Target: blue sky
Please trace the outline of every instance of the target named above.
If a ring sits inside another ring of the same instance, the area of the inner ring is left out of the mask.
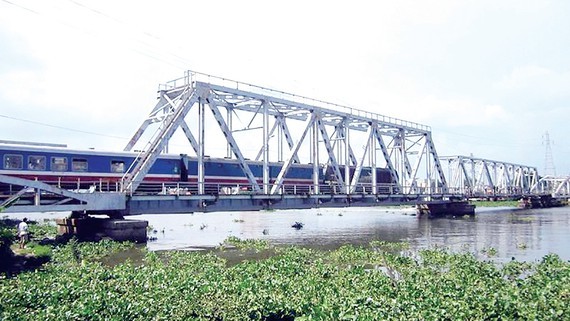
[[[570,103],[570,7],[569,1],[342,1],[192,1],[0,0],[0,139],[65,143],[72,147],[121,150],[155,103],[157,84],[182,76],[188,69],[317,98],[431,126],[439,155],[468,155],[534,166],[543,172],[545,155],[544,132],[549,131],[557,174],[570,175],[569,121]]]

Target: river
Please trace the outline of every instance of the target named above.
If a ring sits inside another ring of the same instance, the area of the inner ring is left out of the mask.
[[[542,209],[490,208],[477,208],[475,217],[428,219],[418,219],[413,208],[407,207],[385,208],[347,208],[262,211],[258,212],[224,212],[212,213],[141,215],[128,218],[148,220],[150,228],[149,236],[157,239],[147,243],[148,250],[197,249],[219,246],[228,236],[235,236],[241,239],[257,239],[266,240],[273,245],[299,245],[320,248],[335,248],[344,244],[365,245],[374,240],[409,243],[412,250],[438,247],[454,251],[470,251],[480,258],[504,262],[514,258],[520,261],[537,261],[550,252],[557,254],[564,260],[570,260],[570,207]],[[14,218],[21,218],[26,215],[33,220],[60,217],[62,213],[10,214]],[[291,226],[297,222],[303,223],[303,227],[297,230]]]

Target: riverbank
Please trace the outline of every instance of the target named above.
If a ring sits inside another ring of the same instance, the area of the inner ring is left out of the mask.
[[[517,208],[519,204],[519,201],[505,200],[492,201],[474,200],[470,200],[469,203],[474,205],[477,207],[508,207]]]
[[[540,262],[530,263],[513,261],[502,265],[478,259],[470,253],[452,253],[437,249],[411,251],[403,243],[372,242],[366,246],[343,246],[330,252],[298,247],[273,247],[260,241],[231,239],[229,245],[213,251],[201,252],[172,251],[152,253],[141,247],[141,260],[137,262],[127,259],[109,264],[104,259],[127,248],[133,250],[132,245],[114,242],[86,243],[74,242],[55,248],[52,260],[37,273],[23,273],[11,279],[0,279],[0,320],[114,319],[133,320],[337,320],[345,319],[374,320],[499,319],[558,320],[569,314],[570,264],[553,254],[545,256]],[[269,257],[244,260],[231,264],[223,257],[229,253],[247,253],[272,250]]]

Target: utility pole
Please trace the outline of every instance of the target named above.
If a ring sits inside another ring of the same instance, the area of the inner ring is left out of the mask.
[[[547,130],[543,136],[543,145],[545,145],[545,150],[544,175],[549,175],[556,176],[556,170],[554,164],[551,147],[551,142],[550,140],[548,131]]]

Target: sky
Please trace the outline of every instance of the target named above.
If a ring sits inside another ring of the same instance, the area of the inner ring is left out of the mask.
[[[155,104],[157,85],[182,76],[185,70],[192,70],[315,98],[431,126],[438,155],[466,155],[538,167],[539,173],[544,173],[547,158],[552,160],[558,175],[570,175],[570,145],[567,140],[570,133],[570,1],[483,0],[397,1],[227,1],[217,0],[203,1],[17,0],[0,0],[0,140],[15,140],[66,144],[71,147],[122,150]],[[548,131],[552,157],[547,157],[545,135]]]

